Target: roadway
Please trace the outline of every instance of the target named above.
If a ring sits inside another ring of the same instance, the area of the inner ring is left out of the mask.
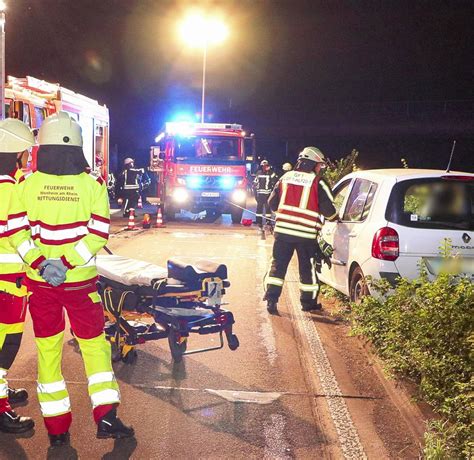
[[[235,330],[240,340],[240,348],[233,352],[226,346],[221,350],[187,356],[178,364],[173,364],[166,339],[137,346],[138,358],[134,364],[116,363],[115,368],[123,399],[119,412],[124,421],[134,426],[137,438],[117,441],[96,439],[82,362],[73,338],[67,333],[62,366],[74,409],[70,447],[50,449],[35,395],[36,352],[29,318],[20,354],[10,374],[10,383],[16,387],[25,386],[31,394],[29,405],[17,409],[19,413],[33,416],[37,424],[35,432],[20,438],[0,433],[0,459],[82,458],[86,459],[239,458],[287,459],[294,458],[418,458],[417,419],[408,411],[401,411],[397,405],[405,403],[384,380],[374,361],[356,338],[347,336],[347,326],[331,313],[332,303],[323,314],[301,313],[298,308],[297,273],[292,265],[280,304],[280,316],[268,316],[263,299],[262,279],[271,253],[272,236],[262,241],[255,228],[231,225],[227,216],[214,222],[195,221],[189,218],[168,224],[166,228],[132,232],[120,231],[126,222],[121,217],[114,217],[114,232],[108,245],[115,253],[164,266],[168,257],[177,257],[190,261],[204,258],[227,264],[231,283],[225,299],[236,320]],[[216,344],[216,336],[190,337],[188,348]]]

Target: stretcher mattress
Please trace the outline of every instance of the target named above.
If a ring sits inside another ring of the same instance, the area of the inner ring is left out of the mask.
[[[148,287],[159,280],[166,279],[168,274],[167,269],[150,263],[117,255],[98,255],[96,262],[99,275],[103,277],[127,286],[143,286]]]

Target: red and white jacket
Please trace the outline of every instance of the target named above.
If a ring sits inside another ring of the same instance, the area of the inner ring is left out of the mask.
[[[290,171],[283,176],[276,185],[270,201],[271,208],[276,210],[276,216],[275,233],[306,239],[316,239],[319,231],[323,224],[324,218],[333,219],[336,215],[336,210],[333,203],[333,199],[330,188],[322,179],[312,172]],[[278,199],[278,206],[274,205]]]

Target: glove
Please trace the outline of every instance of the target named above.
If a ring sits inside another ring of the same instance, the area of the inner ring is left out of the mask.
[[[45,281],[49,284],[55,287],[59,286],[65,281],[66,277],[65,273],[53,265],[46,262],[41,269],[40,274]]]
[[[319,237],[318,242],[319,246],[321,250],[322,254],[324,258],[331,258],[331,257],[333,254],[334,250],[332,246],[323,239]]]

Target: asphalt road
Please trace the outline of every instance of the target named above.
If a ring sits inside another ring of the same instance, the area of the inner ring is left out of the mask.
[[[316,348],[327,340],[329,360],[340,358],[334,352],[335,343],[343,343],[334,334],[347,334],[342,330],[321,331],[322,342],[310,315],[302,316],[297,313],[297,278],[293,267],[288,276],[288,284],[281,302],[281,316],[268,316],[262,298],[262,281],[271,252],[272,239],[261,240],[255,228],[231,225],[227,217],[214,223],[198,222],[186,219],[163,228],[132,232],[120,232],[110,238],[109,246],[115,253],[165,266],[167,258],[176,257],[190,261],[203,258],[227,264],[231,283],[225,299],[236,320],[235,331],[240,341],[240,348],[233,352],[226,346],[220,350],[185,356],[182,363],[173,364],[166,339],[137,346],[138,358],[135,364],[116,363],[114,367],[120,386],[123,401],[119,411],[121,418],[135,428],[137,438],[118,441],[96,439],[82,361],[74,341],[68,332],[63,354],[63,371],[71,397],[73,412],[70,448],[50,449],[45,429],[42,423],[35,393],[36,353],[29,319],[20,354],[10,374],[11,386],[26,386],[32,397],[27,407],[18,408],[19,413],[33,416],[37,424],[34,435],[22,438],[0,434],[0,459],[78,458],[90,459],[233,458],[277,459],[304,458],[396,458],[395,452],[404,449],[401,458],[411,458],[416,442],[408,435],[395,446],[390,446],[372,418],[381,418],[378,398],[393,411],[387,414],[391,424],[400,423],[400,433],[409,431],[388,397],[370,387],[359,388],[343,378],[338,391],[319,382],[329,380],[320,375],[322,356],[314,357],[306,345],[314,340],[304,334],[316,334]],[[188,349],[217,344],[217,336],[190,337]],[[351,422],[346,406],[334,406],[333,401],[344,403],[346,393],[357,401],[348,404],[356,427],[344,431]],[[334,381],[348,373],[344,362],[336,362]],[[118,230],[125,222],[117,218],[114,228]],[[309,328],[306,332],[299,326],[306,321]],[[353,343],[340,346],[352,350]],[[320,362],[313,370],[312,363]],[[363,372],[362,381],[369,375]]]

